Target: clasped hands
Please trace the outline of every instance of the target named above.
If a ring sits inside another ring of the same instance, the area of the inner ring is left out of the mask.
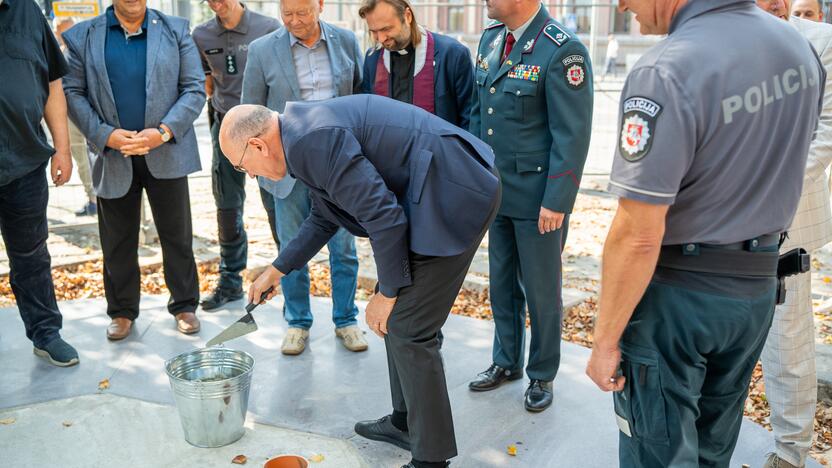
[[[110,135],[107,142],[107,146],[121,152],[126,157],[144,155],[164,144],[161,134],[157,128],[148,128],[139,132],[121,129],[114,130]],[[162,125],[168,133],[170,131],[166,126]]]

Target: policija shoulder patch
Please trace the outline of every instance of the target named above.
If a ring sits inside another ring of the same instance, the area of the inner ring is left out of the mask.
[[[641,97],[632,97],[624,101],[622,109],[623,113],[623,123],[620,136],[619,152],[626,161],[634,162],[643,158],[650,150],[654,136],[656,120],[662,109],[661,105],[647,98]]]
[[[582,89],[586,82],[586,73],[585,60],[582,55],[575,54],[567,57],[562,60],[562,63],[564,67],[564,76],[568,86],[573,89]]]

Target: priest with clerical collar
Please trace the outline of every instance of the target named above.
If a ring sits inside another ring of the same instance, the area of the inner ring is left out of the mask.
[[[364,93],[381,95],[414,105],[434,114],[455,125],[467,130],[472,100],[474,83],[473,64],[467,47],[451,37],[429,31],[417,23],[412,7],[407,0],[364,0],[358,14],[366,21],[375,45],[368,50],[365,57],[362,89]]]

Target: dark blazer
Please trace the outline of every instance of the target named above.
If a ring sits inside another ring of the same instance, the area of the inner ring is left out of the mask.
[[[469,49],[456,39],[430,31],[434,39],[434,87],[435,114],[449,122],[464,129],[468,129],[470,115],[474,94],[474,69]],[[361,93],[372,94],[375,81],[378,61],[382,55],[383,48],[370,48],[366,54],[364,64],[364,80],[361,85]]]
[[[356,236],[369,237],[377,266],[380,292],[388,296],[395,296],[399,288],[410,285],[409,252],[430,256],[452,256],[462,253],[477,242],[498,199],[499,181],[494,169],[494,157],[490,147],[467,132],[419,108],[384,97],[369,95],[357,95],[316,102],[289,102],[280,118],[280,128],[289,174],[309,186],[312,203],[311,215],[303,223],[296,238],[283,248],[273,265],[284,274],[304,266],[341,226]]]

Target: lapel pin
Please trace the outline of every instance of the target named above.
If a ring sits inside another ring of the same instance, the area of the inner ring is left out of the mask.
[[[532,47],[534,43],[534,39],[530,39],[525,45],[523,50],[526,51],[530,50]]]

